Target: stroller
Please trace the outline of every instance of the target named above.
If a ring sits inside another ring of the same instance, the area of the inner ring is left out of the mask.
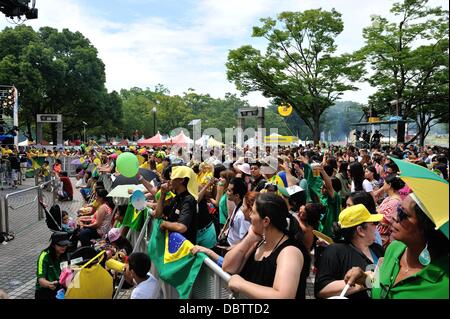
[[[51,207],[49,211],[47,208],[47,205],[43,202],[39,200],[39,204],[40,204],[44,210],[45,214],[45,220],[48,228],[53,232],[60,231],[64,232],[62,225],[62,211],[59,205],[56,204]],[[78,238],[78,232],[76,229],[72,234],[68,233],[71,244],[66,251],[71,252],[77,250]]]

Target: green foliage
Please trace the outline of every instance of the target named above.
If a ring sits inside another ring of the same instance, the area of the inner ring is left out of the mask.
[[[262,25],[253,28],[253,37],[265,38],[269,44],[264,54],[248,45],[230,51],[226,65],[228,80],[232,81],[243,94],[260,90],[265,97],[273,98],[276,105],[285,102],[290,103],[301,118],[313,133],[314,141],[318,142],[320,131],[319,125],[321,116],[325,110],[335,103],[345,91],[358,89],[349,82],[358,79],[362,73],[362,65],[351,55],[333,56],[336,50],[335,39],[343,30],[343,25],[340,14],[334,10],[330,11],[324,11],[320,9],[315,9],[302,12],[284,12],[279,15],[277,20],[269,18],[261,19]]]
[[[87,130],[88,134],[101,131],[105,134],[115,134],[117,128],[113,121],[120,117],[121,110],[112,108],[120,108],[120,103],[117,97],[111,101],[104,85],[105,79],[104,64],[98,57],[98,53],[95,47],[79,32],[72,32],[66,29],[61,31],[48,27],[43,27],[37,32],[30,27],[20,26],[13,28],[6,28],[0,32],[0,84],[14,84],[20,92],[20,106],[19,117],[21,126],[26,125],[28,133],[31,137],[32,126],[36,119],[36,115],[40,113],[61,113],[63,117],[64,136],[82,136],[81,120],[89,123]],[[53,141],[57,137],[53,133]]]
[[[411,119],[417,122],[419,129],[418,136],[422,144],[433,120],[437,119],[442,120],[448,117],[448,50],[449,46],[448,29],[448,11],[437,8],[431,8],[427,6],[428,0],[407,0],[394,4],[391,11],[396,16],[397,22],[391,22],[381,16],[373,16],[371,25],[363,30],[363,35],[366,41],[365,46],[358,52],[358,56],[371,66],[373,74],[366,79],[379,90],[370,97],[370,102],[381,115],[391,114],[396,115],[397,110],[393,107],[386,107],[387,102],[394,100],[404,100],[399,109],[399,115],[406,119]]]

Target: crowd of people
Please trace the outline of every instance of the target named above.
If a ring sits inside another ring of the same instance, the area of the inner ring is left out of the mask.
[[[350,287],[345,294],[349,298],[448,298],[448,238],[439,231],[420,206],[411,190],[399,176],[399,168],[391,158],[399,159],[423,166],[448,181],[448,148],[404,146],[362,149],[353,146],[317,146],[269,148],[262,149],[246,147],[225,152],[221,149],[195,150],[177,149],[169,147],[151,148],[122,148],[120,152],[131,152],[142,158],[140,168],[153,171],[158,179],[148,181],[139,172],[136,177],[146,188],[147,207],[152,208],[153,218],[163,218],[160,229],[180,233],[195,245],[190,253],[204,252],[225,271],[232,275],[228,285],[231,290],[251,298],[305,298],[307,277],[315,274],[314,292],[315,298],[327,298],[339,295],[348,283]],[[81,151],[87,162],[98,161],[95,174],[81,167],[77,171],[77,186],[86,201],[72,226],[78,246],[92,246],[105,239],[124,240],[128,229],[121,224],[127,207],[122,206],[113,214],[114,205],[99,177],[103,175],[117,176],[117,150],[97,147]],[[131,297],[142,298],[157,298],[161,296],[157,282],[149,271],[151,263],[146,255],[130,255],[130,247],[123,249],[128,243],[122,243],[116,250],[122,249],[127,258],[122,259],[127,265],[125,275],[131,287],[138,284],[139,290]],[[40,289],[56,290],[54,282],[58,274],[40,271],[47,265],[55,265],[70,244],[67,240],[52,237],[51,246],[39,256],[38,267],[37,296],[49,296]],[[73,199],[73,191],[66,191],[60,199]],[[59,171],[60,180],[66,178],[66,172]],[[374,277],[379,281],[377,285],[366,279]],[[64,154],[57,152],[53,156],[57,157]],[[74,153],[66,149],[65,155]]]

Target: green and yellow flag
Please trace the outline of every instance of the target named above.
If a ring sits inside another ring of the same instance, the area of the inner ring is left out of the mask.
[[[35,156],[31,158],[32,162],[32,167],[33,169],[37,169],[41,167],[44,164],[46,157],[39,156]]]
[[[134,208],[131,203],[129,203],[123,220],[122,225],[128,227],[132,230],[139,232],[140,232],[146,219],[149,212],[148,208],[141,210],[140,211]]]
[[[155,219],[153,223],[152,233],[148,248],[148,253],[158,272],[160,278],[177,289],[181,300],[189,298],[193,285],[201,268],[206,255],[200,254],[193,255],[189,252],[194,245],[179,233],[159,230],[163,219]]]

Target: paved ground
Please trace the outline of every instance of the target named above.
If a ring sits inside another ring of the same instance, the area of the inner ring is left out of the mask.
[[[9,295],[11,299],[33,299],[36,280],[35,276],[37,259],[40,252],[48,246],[51,233],[47,227],[44,219],[38,221],[38,215],[37,202],[35,198],[38,192],[28,193],[26,195],[14,196],[9,200],[10,230],[15,233],[15,239],[4,245],[0,244],[0,288],[6,291]],[[75,190],[75,199],[71,202],[58,202],[62,209],[68,211],[71,217],[75,217],[77,210],[82,206],[84,202],[79,192]],[[0,190],[0,194],[2,209],[5,195],[11,193],[34,186],[34,179],[29,178],[21,185],[16,189],[8,189]],[[307,299],[313,299],[313,291],[314,275],[308,278],[307,293]],[[51,204],[51,192],[43,191],[45,202]],[[130,291],[124,291],[119,298],[128,298]]]
[[[47,227],[44,219],[39,221],[38,219],[37,200],[34,200],[38,192],[34,192],[23,195],[12,197],[9,202],[10,228],[9,230],[15,234],[15,239],[4,245],[0,245],[0,288],[6,291],[12,299],[27,299],[34,298],[34,288],[36,277],[35,277],[37,258],[40,252],[48,246],[51,233]],[[75,197],[73,202],[58,202],[62,209],[67,210],[73,218],[78,208],[82,206],[83,200],[79,192],[75,191]],[[34,179],[30,178],[16,189],[7,188],[0,192],[2,203],[6,194],[11,193],[34,186]],[[51,193],[44,190],[44,201],[51,204]]]

